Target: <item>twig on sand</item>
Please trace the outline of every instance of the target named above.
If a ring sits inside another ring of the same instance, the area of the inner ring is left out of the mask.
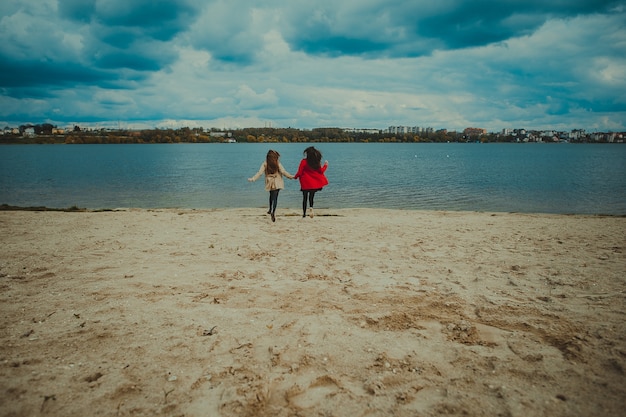
[[[205,330],[202,335],[205,336],[210,336],[214,334],[215,334],[215,330],[217,326],[213,326],[210,330]]]
[[[164,388],[164,403],[167,403],[167,396],[176,389],[172,388],[171,390],[167,391],[166,392]]]

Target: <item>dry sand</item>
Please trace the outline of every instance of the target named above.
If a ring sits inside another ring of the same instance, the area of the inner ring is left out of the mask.
[[[620,217],[369,210],[318,210],[316,218],[301,218],[298,210],[279,209],[276,224],[260,209],[196,210],[124,210],[105,212],[0,212],[1,252],[0,416],[434,416],[623,416],[626,412],[626,256],[626,218]]]

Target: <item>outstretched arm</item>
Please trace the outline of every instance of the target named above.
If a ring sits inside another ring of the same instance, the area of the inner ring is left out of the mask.
[[[249,178],[248,177],[248,181],[253,182],[255,181],[264,173],[266,165],[266,162],[263,162],[261,165],[260,169],[258,171],[253,177]]]
[[[279,163],[279,167],[280,173],[290,179],[295,179],[295,177],[291,174],[285,170],[285,169],[281,163]]]

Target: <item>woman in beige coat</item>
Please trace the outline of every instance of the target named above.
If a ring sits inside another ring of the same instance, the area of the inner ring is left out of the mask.
[[[280,155],[277,151],[269,150],[266,157],[266,161],[263,162],[258,172],[252,177],[247,180],[253,182],[257,180],[265,172],[265,190],[269,192],[269,209],[267,213],[271,215],[272,222],[275,222],[275,213],[277,205],[279,191],[284,188],[283,176],[291,179],[295,179],[293,175],[287,172],[279,161]]]

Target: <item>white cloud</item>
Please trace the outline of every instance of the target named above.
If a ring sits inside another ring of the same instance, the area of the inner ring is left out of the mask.
[[[268,106],[274,106],[277,102],[277,98],[274,90],[269,88],[259,94],[247,85],[241,85],[235,93],[234,96],[238,101],[238,107],[245,110],[248,109],[259,109]]]

